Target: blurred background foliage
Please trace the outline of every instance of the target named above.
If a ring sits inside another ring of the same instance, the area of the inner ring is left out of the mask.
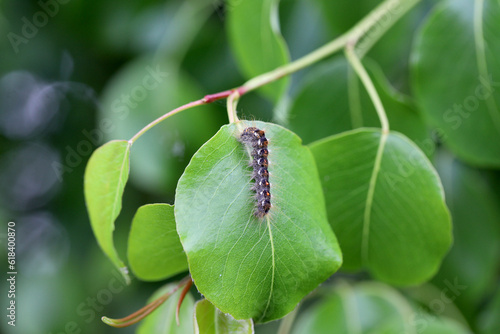
[[[6,221],[17,222],[17,283],[18,323],[14,331],[2,320],[0,328],[5,333],[64,333],[79,329],[84,333],[132,333],[136,328],[112,329],[99,320],[102,315],[121,317],[139,309],[161,284],[137,281],[125,288],[118,274],[99,249],[90,228],[82,191],[84,169],[91,152],[104,142],[113,139],[127,139],[152,120],[175,107],[208,94],[238,86],[248,77],[241,71],[230,46],[231,35],[226,32],[227,14],[239,1],[197,0],[150,0],[146,1],[90,0],[50,1],[0,0],[0,176],[0,197],[1,243],[5,244]],[[414,305],[420,305],[433,324],[432,314],[443,315],[483,333],[497,333],[500,310],[499,270],[500,214],[499,210],[500,180],[498,171],[475,168],[460,161],[440,145],[439,137],[422,119],[411,97],[409,59],[415,31],[429,13],[435,1],[424,1],[390,29],[368,55],[366,65],[380,87],[383,101],[392,106],[395,129],[406,133],[432,158],[444,184],[448,204],[453,215],[455,243],[438,274],[428,285],[398,291]],[[148,203],[172,203],[176,184],[193,153],[227,121],[224,101],[180,114],[152,130],[134,145],[131,155],[131,180],[126,188],[122,211],[116,223],[116,241],[120,254],[126,254],[126,242],[132,217],[138,207]],[[345,61],[341,55],[293,75],[287,91],[278,106],[265,90],[250,94],[242,99],[239,108],[244,118],[279,121],[297,131],[307,143],[328,134],[352,128],[339,112],[334,122],[327,119],[319,123],[316,132],[299,127],[301,123],[325,117],[323,111],[334,107],[342,110],[347,103],[348,92],[342,88],[350,84]],[[281,0],[279,11],[281,29],[287,48],[285,56],[297,59],[347,30],[380,2],[375,0],[349,1]],[[432,307],[448,284],[456,280],[466,286],[442,312]],[[374,112],[363,91],[360,96],[368,125],[377,126]],[[51,14],[40,26],[26,27],[41,10]],[[276,332],[277,322],[257,327],[257,333]],[[398,121],[398,112],[414,112],[414,118]],[[318,87],[333,87],[330,95],[318,94]],[[340,275],[345,279],[359,280],[367,277]],[[383,294],[391,288],[384,286],[378,293]],[[306,301],[304,308],[317,307]],[[307,115],[299,112],[305,108],[311,111]],[[1,301],[5,300],[3,279]],[[10,33],[24,36],[15,40]],[[5,259],[5,249],[2,245],[0,253]],[[41,4],[54,4],[47,10]],[[299,326],[308,326],[301,318]]]

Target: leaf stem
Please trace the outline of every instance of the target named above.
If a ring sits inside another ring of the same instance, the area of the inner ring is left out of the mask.
[[[182,303],[185,297],[189,291],[193,283],[192,279],[187,282],[182,291],[177,304],[175,318],[176,316],[176,322],[177,326],[180,326],[179,314]]]
[[[153,121],[143,128],[137,133],[129,140],[130,145],[131,145],[140,137],[146,132],[150,129],[164,120],[184,110],[185,110],[204,104],[203,99],[201,99],[186,104],[175,109],[174,109]]]
[[[385,110],[378,94],[376,90],[374,85],[369,76],[355,52],[354,45],[350,44],[346,46],[345,53],[347,58],[350,63],[365,87],[374,105],[381,123],[382,131],[383,134],[387,134],[389,131],[389,122]]]
[[[152,302],[135,312],[126,317],[119,319],[114,319],[103,316],[101,320],[108,325],[113,327],[120,328],[126,327],[134,324],[138,322],[144,318],[155,310],[160,306],[173,294],[180,288],[189,284],[192,280],[190,274],[183,279],[171,290],[170,290]]]
[[[236,90],[228,90],[220,92],[213,94],[207,95],[203,98],[195,101],[190,102],[184,105],[172,110],[153,121],[143,128],[137,133],[129,140],[130,146],[140,137],[146,132],[153,127],[168,118],[182,111],[198,106],[211,103],[213,102],[227,97]]]
[[[237,116],[236,106],[240,96],[239,90],[235,90],[228,98],[227,101],[227,108],[228,116],[230,123],[234,123],[239,121],[238,117]]]
[[[381,132],[380,140],[376,155],[367,193],[363,222],[361,251],[362,263],[366,266],[369,262],[369,243],[371,216],[375,188],[379,173],[385,146],[389,133],[389,122],[385,110],[373,83],[355,52],[354,44],[348,44],[345,49],[345,53],[348,60],[365,87],[376,109],[381,125]]]

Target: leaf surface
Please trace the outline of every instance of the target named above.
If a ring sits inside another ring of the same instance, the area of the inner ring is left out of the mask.
[[[189,263],[190,272],[199,291],[221,311],[230,314],[237,319],[253,319],[258,322],[264,322],[280,318],[292,311],[300,300],[336,271],[341,263],[341,254],[335,236],[328,224],[324,205],[324,201],[314,160],[308,148],[302,145],[300,140],[294,133],[274,124],[259,122],[242,122],[225,126],[196,153],[179,181],[176,196],[175,214],[178,232]],[[255,126],[264,130],[269,141],[269,166],[272,208],[262,220],[253,216],[255,201],[252,186],[249,150],[237,139],[246,126]]]
[[[103,251],[120,271],[128,283],[130,282],[127,268],[120,258],[114,246],[113,239],[114,223],[121,210],[121,205],[124,188],[128,179],[129,171],[129,162],[130,146],[127,141],[111,141],[98,148],[92,155],[88,162],[85,173],[84,180],[84,189],[85,199],[93,231],[99,245]]]
[[[433,167],[422,152],[407,138],[394,132],[382,137],[380,130],[372,129],[358,129],[324,139],[310,145],[319,170],[326,201],[329,220],[337,236],[344,255],[344,270],[355,271],[365,268],[377,279],[397,285],[411,285],[423,282],[435,274],[443,258],[451,244],[451,226],[449,213],[445,203],[443,190],[438,176]]]
[[[165,279],[182,272],[188,271],[187,260],[181,245],[176,229],[174,214],[174,207],[168,204],[151,204],[140,207],[134,217],[131,228],[128,244],[128,257],[131,269],[138,278],[148,281],[153,281]]]

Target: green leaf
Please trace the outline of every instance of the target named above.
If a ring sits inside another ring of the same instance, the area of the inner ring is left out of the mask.
[[[109,83],[103,94],[103,107],[100,114],[99,125],[94,134],[95,138],[102,137],[108,140],[130,138],[154,119],[183,104],[199,99],[203,94],[186,74],[179,70],[178,64],[165,58],[155,58],[151,56],[143,56],[132,61],[124,66]],[[219,129],[217,121],[221,113],[209,105],[185,111],[156,126],[134,143],[134,153],[131,157],[131,182],[140,189],[157,194],[173,194],[177,182],[192,154]]]
[[[236,320],[229,314],[224,314],[211,303],[208,300],[204,299],[199,301],[195,304],[194,318],[195,334],[201,333],[202,334],[254,334],[253,322],[251,319],[243,320]]]
[[[495,197],[494,189],[480,172],[460,163],[449,154],[441,151],[436,160],[436,167],[442,179],[446,195],[447,203],[453,218],[453,225],[454,245],[444,260],[440,270],[433,280],[434,284],[442,289],[447,288],[456,281],[463,288],[458,290],[454,288],[456,297],[454,302],[460,307],[463,313],[471,319],[475,316],[477,308],[482,304],[485,296],[491,289],[496,282],[500,266],[498,259],[500,252],[500,209]]]
[[[114,246],[113,239],[114,223],[121,210],[121,202],[125,185],[127,181],[129,172],[129,162],[130,144],[126,141],[111,141],[98,148],[92,155],[88,162],[85,173],[84,180],[84,190],[86,203],[92,228],[99,245],[104,252],[121,272],[127,282],[130,282],[127,268],[119,257]]]
[[[385,333],[389,334],[412,333],[452,333],[456,334],[463,333],[468,333],[468,331],[452,320],[443,317],[437,318],[428,314],[414,311],[408,301],[394,289],[379,283],[369,282],[351,286],[344,283],[339,285],[319,302],[299,315],[292,334],[310,333],[319,334],[342,333],[346,334],[363,333]]]
[[[337,333],[411,333],[408,322],[403,321],[405,317],[409,318],[412,312],[410,305],[395,291],[390,288],[378,283],[362,283],[353,287],[343,283],[330,293],[320,302],[299,316],[293,332],[294,334],[305,333],[325,334]]]
[[[193,317],[194,299],[191,294],[188,293],[185,297],[179,311],[179,327],[176,323],[175,315],[182,288],[169,297],[160,307],[142,321],[136,332],[138,334],[184,334],[193,332]],[[157,290],[148,300],[149,304],[169,291],[176,287],[176,284],[169,284]]]
[[[289,126],[294,131],[307,143],[324,138],[330,135],[361,127],[379,127],[380,125],[373,103],[354,72],[343,58],[338,58],[324,64],[312,71],[301,87],[291,104]],[[412,102],[406,97],[399,93],[391,86],[378,66],[371,61],[364,61],[387,113],[391,128],[404,134],[417,143],[428,155],[434,151],[434,145],[428,135],[426,126],[422,118],[417,112]]]
[[[335,58],[334,60],[317,66],[309,74],[301,83],[297,93],[293,98],[290,108],[288,126],[301,137],[303,141],[307,144],[325,137],[355,128],[363,125],[362,117],[359,113],[359,109],[350,108],[349,103],[349,93],[347,80],[348,72],[348,66],[344,58]]]
[[[174,214],[174,207],[168,204],[149,204],[139,208],[133,220],[129,237],[128,248],[128,257],[131,269],[138,278],[148,281],[155,281],[165,279],[182,272],[187,271],[188,267],[186,258],[176,230]]]
[[[355,7],[349,0],[338,0],[334,1],[322,0],[315,0],[319,5],[322,10],[322,13],[325,19],[325,22],[329,28],[332,34],[336,34],[347,31],[364,17],[381,2],[377,0],[358,0]]]
[[[417,284],[425,281],[435,274],[451,243],[451,231],[450,216],[445,204],[442,186],[435,170],[422,152],[407,138],[394,132],[382,137],[380,130],[370,129],[359,129],[324,139],[310,145],[317,164],[321,178],[326,201],[329,220],[337,236],[344,255],[344,270],[355,271],[365,268],[377,279],[397,285],[406,285]]]
[[[488,0],[484,1],[483,16],[474,17],[481,8],[474,5],[483,3],[478,1],[457,0],[441,2],[427,20],[417,37],[412,56],[413,62],[412,72],[414,92],[420,108],[429,120],[442,134],[442,140],[457,156],[469,163],[480,166],[500,167],[500,95],[498,91],[500,84],[500,64],[498,56],[500,52],[500,4],[496,1]]]
[[[438,288],[432,284],[427,283],[412,287],[404,290],[405,294],[413,303],[418,309],[411,321],[416,325],[417,329],[424,329],[430,325],[437,317],[442,317],[452,319],[464,326],[468,326],[468,322],[457,306],[454,303],[464,291],[460,281],[455,278],[455,280],[450,280],[445,288]]]
[[[199,291],[221,311],[230,314],[237,319],[253,319],[258,322],[265,322],[280,318],[292,311],[300,300],[336,271],[341,263],[341,254],[335,236],[328,225],[321,188],[314,160],[308,148],[301,145],[300,139],[293,133],[277,125],[263,122],[241,122],[225,126],[196,153],[179,181],[175,201],[175,214],[178,232],[187,255],[191,274]],[[269,141],[269,166],[272,208],[262,220],[253,215],[255,203],[252,187],[249,151],[237,139],[246,126],[255,126],[264,130]]]
[[[227,27],[231,45],[237,61],[245,77],[250,79],[258,75],[272,70],[289,62],[289,58],[287,48],[284,40],[279,30],[278,6],[279,0],[228,0],[227,5],[228,24]],[[262,88],[261,91],[275,103],[282,96],[288,86],[289,78],[283,78]]]

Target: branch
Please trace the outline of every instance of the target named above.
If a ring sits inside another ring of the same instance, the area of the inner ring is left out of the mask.
[[[386,134],[389,132],[389,124],[387,116],[385,110],[378,94],[374,85],[369,76],[355,52],[353,44],[346,47],[345,53],[348,60],[365,87],[374,105],[381,123],[382,132]]]
[[[388,29],[421,0],[386,0],[378,6],[363,19],[347,32],[332,41],[312,52],[294,61],[268,72],[255,77],[249,80],[239,87],[210,95],[207,95],[202,99],[188,103],[171,111],[152,122],[142,129],[128,141],[132,144],[142,135],[150,129],[164,120],[181,111],[197,106],[210,103],[223,98],[228,98],[227,110],[230,122],[234,123],[238,121],[236,110],[237,104],[239,97],[247,93],[311,65],[350,45],[355,55],[356,45],[363,37],[369,37],[369,39],[364,39],[362,45],[359,49],[359,59],[363,56]],[[378,24],[378,29],[372,30]]]

